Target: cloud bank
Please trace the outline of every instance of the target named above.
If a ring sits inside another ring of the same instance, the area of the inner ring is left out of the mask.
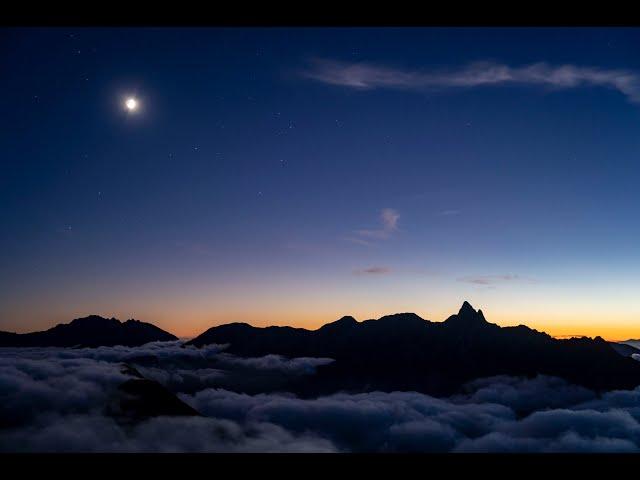
[[[251,359],[234,359],[232,355],[222,353],[219,345],[204,349],[181,348],[181,342],[156,342],[139,347],[102,347],[93,349],[26,348],[22,349],[0,348],[0,452],[199,452],[204,451],[227,452],[274,452],[335,451],[330,442],[306,433],[294,434],[274,424],[255,422],[236,422],[224,419],[201,417],[156,417],[131,427],[124,427],[106,414],[106,407],[116,393],[118,386],[131,377],[122,371],[123,361],[133,365],[146,376],[154,379],[175,392],[199,391],[211,385],[218,386],[233,378],[236,361],[249,377],[265,372],[299,375],[312,373],[317,365],[329,363],[331,359],[287,359],[275,355]]]
[[[0,349],[0,451],[191,452],[209,451],[226,452],[508,452],[636,452],[640,450],[640,389],[599,394],[556,378],[541,376],[527,379],[502,376],[479,379],[466,385],[462,393],[445,399],[412,392],[339,393],[317,398],[298,398],[285,390],[247,393],[241,379],[265,376],[272,388],[274,379],[297,375],[312,375],[316,368],[332,360],[307,358],[289,359],[273,355],[248,360],[225,353],[221,345],[202,349],[182,348],[180,342],[159,342],[136,348],[121,347],[88,349]],[[129,377],[121,369],[124,360],[144,374],[157,380],[204,416],[198,417],[156,417],[125,428],[105,413],[105,406],[119,385]]]
[[[252,396],[222,390],[210,389],[182,398],[207,415],[233,419],[237,421],[276,423],[294,434],[310,432],[328,440],[340,451],[369,452],[565,452],[634,452],[640,449],[640,408],[637,403],[640,398],[640,390],[625,392],[612,392],[599,398],[592,392],[550,377],[538,377],[530,380],[496,376],[472,387],[471,394],[444,399],[440,399],[413,392],[341,394],[305,400],[289,396],[263,394]],[[517,413],[531,408],[537,409],[529,414]]]
[[[612,89],[622,93],[631,103],[640,103],[640,75],[634,71],[622,69],[607,69],[566,64],[557,66],[553,66],[543,62],[515,67],[493,62],[475,62],[457,69],[451,69],[432,71],[418,71],[393,68],[366,62],[352,63],[321,59],[313,61],[311,67],[301,73],[304,77],[328,84],[356,89],[366,89],[429,90],[476,88],[490,86],[513,85],[534,86],[558,89],[567,89],[583,87],[598,87]]]

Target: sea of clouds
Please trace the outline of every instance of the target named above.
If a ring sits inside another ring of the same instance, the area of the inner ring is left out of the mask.
[[[640,387],[630,391],[612,391],[600,395],[557,378],[540,376],[530,379],[503,376],[480,379],[466,385],[463,393],[444,399],[413,392],[341,393],[307,400],[277,389],[293,376],[313,375],[317,367],[330,363],[332,359],[306,358],[287,359],[274,354],[258,358],[242,358],[224,352],[224,346],[182,347],[181,342],[158,342],[139,347],[105,347],[88,349],[34,348],[0,348],[0,452],[77,452],[427,452],[636,452],[640,450]],[[199,417],[158,417],[133,425],[124,426],[105,414],[105,408],[120,384],[131,377],[122,370],[122,363],[131,364],[147,378],[158,381],[203,415]]]

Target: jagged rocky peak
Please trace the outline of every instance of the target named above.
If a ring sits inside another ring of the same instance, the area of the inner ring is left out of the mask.
[[[483,314],[482,310],[475,310],[468,301],[464,301],[458,313],[458,314],[450,316],[446,321],[448,323],[453,324],[476,325],[474,324],[482,325],[488,323],[485,318]]]

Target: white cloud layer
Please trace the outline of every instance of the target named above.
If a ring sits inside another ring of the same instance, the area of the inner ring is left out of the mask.
[[[305,77],[328,84],[358,89],[375,89],[379,88],[409,90],[425,90],[463,88],[472,88],[507,85],[524,85],[544,87],[556,89],[567,89],[583,87],[599,87],[613,89],[624,95],[631,102],[640,104],[640,75],[634,71],[623,69],[607,69],[566,64],[557,66],[553,66],[543,62],[515,67],[493,62],[476,62],[460,68],[432,71],[417,71],[394,68],[363,62],[353,63],[328,60],[315,60],[310,68],[302,73]]]
[[[234,371],[248,377],[310,374],[328,359],[288,359],[274,355],[253,359],[238,359],[216,346],[204,349],[182,348],[180,342],[165,342],[134,348],[121,347],[89,349],[0,349],[0,451],[101,451],[161,452],[206,451],[229,452],[433,451],[532,452],[640,452],[640,387],[630,391],[614,391],[599,395],[559,379],[541,376],[529,379],[498,376],[470,382],[462,393],[448,398],[437,398],[414,392],[338,393],[324,397],[303,399],[286,392],[245,394],[233,390],[238,386]],[[199,417],[157,417],[125,428],[105,413],[105,407],[118,385],[129,377],[120,370],[123,360],[133,364],[144,374],[155,378],[203,415]]]

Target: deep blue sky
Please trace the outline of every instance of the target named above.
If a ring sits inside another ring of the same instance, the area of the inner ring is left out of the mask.
[[[640,172],[640,103],[631,94],[606,82],[559,86],[550,81],[519,81],[464,87],[397,86],[396,79],[431,72],[459,72],[475,62],[491,62],[517,70],[543,61],[553,73],[558,67],[589,68],[588,78],[629,76],[632,90],[640,72],[640,29],[167,29],[106,29],[58,28],[1,30],[0,123],[0,330],[29,331],[90,313],[153,321],[181,335],[195,334],[212,324],[234,320],[315,326],[348,313],[364,319],[402,309],[439,321],[467,299],[500,324],[525,323],[557,333],[599,333],[611,337],[640,335],[638,183]],[[323,80],[324,62],[336,62],[341,73],[358,64],[392,74],[393,83],[364,88]],[[135,114],[124,111],[123,101],[134,95],[142,106]]]

